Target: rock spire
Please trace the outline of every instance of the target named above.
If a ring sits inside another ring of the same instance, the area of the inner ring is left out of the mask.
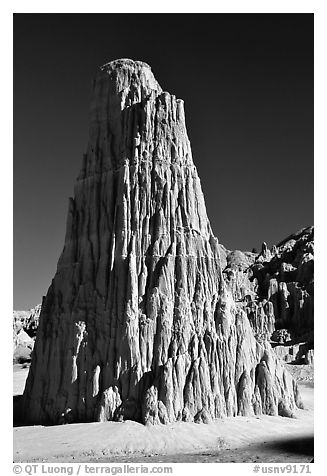
[[[224,416],[259,414],[290,414],[299,402],[296,385],[274,355],[269,344],[256,340],[246,313],[237,307],[222,277],[218,242],[211,231],[199,178],[193,160],[185,123],[183,101],[161,89],[148,65],[142,62],[123,59],[104,64],[93,81],[89,142],[75,189],[74,198],[70,199],[64,248],[58,263],[57,271],[43,303],[32,361],[23,401],[27,422],[50,423],[131,419],[145,423],[167,423],[179,420],[205,422]]]

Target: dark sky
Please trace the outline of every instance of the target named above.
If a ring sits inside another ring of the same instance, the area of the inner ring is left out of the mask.
[[[265,241],[271,246],[298,229],[313,224],[313,14],[18,14],[14,17],[14,309],[26,309],[38,304],[50,285],[64,241],[67,207],[87,144],[89,95],[91,80],[98,66],[118,58],[129,58],[149,63],[161,87],[185,101],[186,122],[196,164],[205,196],[208,215],[214,232],[220,241],[229,249],[251,250]]]

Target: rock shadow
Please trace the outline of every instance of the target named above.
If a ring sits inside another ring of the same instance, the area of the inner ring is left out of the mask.
[[[13,398],[13,426],[15,427],[24,425],[22,414],[22,395],[14,395]]]
[[[295,455],[314,456],[314,436],[308,437],[287,438],[272,442],[269,446],[273,450],[275,450],[281,453],[290,453]]]

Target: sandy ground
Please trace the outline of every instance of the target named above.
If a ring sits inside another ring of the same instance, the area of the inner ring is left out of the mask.
[[[14,462],[133,462],[138,463],[169,462],[173,463],[202,462],[258,462],[299,463],[310,462],[313,457],[313,382],[309,381],[300,382],[302,398],[305,406],[305,410],[298,410],[295,419],[267,416],[226,418],[207,425],[203,424],[183,423],[149,427],[130,421],[119,423],[114,422],[77,424],[47,427],[40,426],[14,427]],[[14,395],[20,395],[23,390],[28,370],[15,365],[14,372]]]
[[[16,396],[20,395],[23,393],[27,376],[28,375],[29,365],[27,364],[22,365],[20,364],[17,364],[13,365],[13,395]]]
[[[303,364],[299,365],[295,365],[290,363],[286,363],[285,365],[288,371],[292,374],[293,378],[295,378],[298,383],[305,383],[314,382],[314,366],[312,365],[305,365]]]

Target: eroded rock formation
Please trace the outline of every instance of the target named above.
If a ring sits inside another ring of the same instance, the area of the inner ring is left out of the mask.
[[[278,360],[267,341],[256,339],[246,311],[237,305],[230,287],[223,281],[220,253],[223,249],[213,235],[207,216],[199,178],[193,160],[185,125],[183,101],[162,90],[146,63],[118,59],[103,66],[93,82],[89,144],[75,188],[75,196],[70,201],[65,242],[56,273],[43,304],[31,368],[24,395],[24,413],[30,423],[49,423],[132,419],[146,423],[166,423],[180,420],[204,422],[223,416],[261,414],[290,414],[300,402],[296,384]]]
[[[39,322],[39,318],[41,310],[41,304],[39,304],[33,308],[27,311],[23,310],[24,311],[13,311],[13,330],[16,334],[22,329],[31,337],[35,337]]]
[[[258,296],[266,296],[273,305],[275,320],[275,331],[271,338],[279,345],[273,344],[275,350],[282,359],[288,362],[307,364],[313,364],[314,328],[314,227],[308,227],[286,238],[271,250],[270,256],[260,256],[257,262],[253,267],[253,274],[258,283]],[[280,335],[288,334],[281,343]]]
[[[288,362],[301,363],[313,363],[314,319],[313,300],[314,282],[314,227],[308,227],[288,237],[269,250],[265,242],[259,255],[237,251],[227,253],[226,261],[227,265],[223,272],[225,281],[230,290],[237,305],[245,310],[247,314],[257,340],[271,340],[279,357]]]
[[[21,363],[30,361],[31,357],[31,353],[33,349],[35,337],[39,322],[39,317],[41,309],[41,304],[40,304],[28,311],[13,311],[13,359],[14,363]]]
[[[258,293],[260,297],[265,297],[273,303],[277,329],[288,328],[293,337],[300,337],[305,333],[313,331],[314,314],[313,309],[314,277],[314,227],[308,227],[290,236],[274,247],[266,254],[261,254],[252,267],[253,275],[258,284]]]

